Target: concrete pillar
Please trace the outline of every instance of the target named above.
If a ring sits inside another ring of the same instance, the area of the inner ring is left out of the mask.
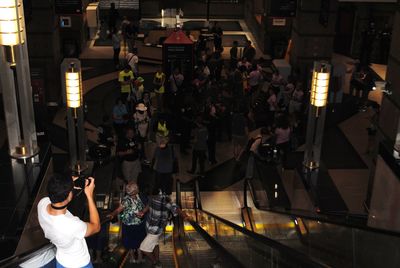
[[[27,159],[37,154],[39,150],[37,143],[36,131],[33,107],[32,92],[28,52],[28,42],[26,36],[26,31],[21,31],[19,37],[22,42],[17,44],[0,46],[0,87],[2,91],[9,147],[9,152],[12,157],[19,159]],[[22,17],[19,27],[25,30],[24,15],[22,11],[17,15]]]
[[[399,180],[400,174],[397,161],[395,155],[394,145],[400,143],[400,49],[400,0],[398,0],[393,26],[391,46],[388,61],[386,77],[386,81],[391,84],[390,88],[393,93],[391,96],[384,94],[381,105],[378,138],[380,142],[379,154],[376,159],[376,165],[372,172],[368,187],[366,203],[370,210],[368,224],[371,226],[394,230],[400,230],[400,217],[397,212],[400,208],[400,200],[399,196],[400,186]],[[386,146],[381,146],[383,142]]]
[[[306,1],[298,1],[297,14],[293,22],[292,33],[292,47],[290,55],[290,62],[293,68],[299,68],[302,76],[310,80],[310,74],[309,72],[312,68],[313,61],[320,60],[330,61],[333,51],[333,45],[338,4],[338,0],[308,0]],[[321,16],[326,17],[327,20],[325,25],[321,24],[320,21]]]
[[[59,18],[56,14],[54,8],[54,1],[31,0],[27,11],[26,18],[27,36],[29,41],[28,46],[30,61],[31,74],[34,94],[40,96],[35,102],[43,106],[47,103],[58,102],[61,95],[59,69],[60,63],[62,59],[61,56],[62,47],[60,47],[61,42],[60,39]]]
[[[400,69],[400,48],[399,50],[400,44],[400,4],[399,2],[393,25],[392,39],[390,52],[388,62],[386,80],[390,82],[392,86],[393,94],[393,98],[398,101],[400,100],[400,75],[399,77]]]
[[[380,114],[379,125],[386,139],[393,143],[399,143],[400,141],[400,93],[400,48],[400,0],[398,2],[398,3],[393,25],[391,48],[390,51],[388,61],[386,77],[386,81],[391,84],[390,88],[394,93],[390,96],[384,95],[382,101],[381,112]]]

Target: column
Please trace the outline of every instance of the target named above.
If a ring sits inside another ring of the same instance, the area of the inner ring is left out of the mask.
[[[36,130],[34,116],[28,52],[27,45],[23,7],[21,0],[9,0],[0,2],[0,87],[2,90],[10,155],[15,158],[20,159],[25,159],[33,156],[38,153]]]
[[[338,0],[308,0],[306,1],[298,1],[296,17],[293,22],[292,33],[292,47],[290,55],[290,62],[293,68],[299,68],[303,78],[310,79],[310,72],[313,62],[317,60],[321,60],[330,61],[333,51],[333,44],[335,32],[336,16],[338,4]]]

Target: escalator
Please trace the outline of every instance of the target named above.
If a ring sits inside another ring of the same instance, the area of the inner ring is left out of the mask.
[[[202,209],[198,183],[194,180],[194,185],[190,186],[181,184],[177,181],[177,194],[176,198],[177,202],[190,217],[175,227],[179,230],[178,240],[182,243],[184,249],[181,251],[191,260],[192,264],[184,267],[327,267],[327,266],[310,257],[283,244],[231,222],[216,215]],[[188,192],[193,192],[193,198],[182,198],[182,195]]]
[[[161,253],[160,257],[163,267],[301,267],[400,267],[400,234],[360,226],[341,220],[335,221],[333,217],[321,214],[316,215],[300,211],[271,208],[267,206],[267,198],[264,190],[256,187],[254,181],[246,180],[242,190],[243,205],[237,208],[241,221],[227,220],[224,215],[218,215],[203,209],[199,182],[194,180],[186,184],[177,183],[176,196],[176,202],[189,217],[184,220],[180,218],[176,218],[173,225],[167,226],[165,234],[161,238],[160,243]],[[126,250],[121,246],[117,245],[105,265],[95,267],[149,267],[147,263],[139,266],[126,262]],[[37,251],[24,256],[20,256],[5,267],[16,267],[19,262],[37,255]],[[214,200],[210,200],[214,207],[219,207],[220,200],[218,194],[214,194]],[[213,198],[210,194],[207,198]]]
[[[232,204],[230,211],[224,212],[220,209],[222,196],[226,195],[226,191],[208,193],[199,190],[202,184],[195,180],[183,186],[182,208],[187,208],[197,223],[207,231],[221,245],[237,258],[239,262],[256,259],[258,263],[268,263],[268,260],[258,259],[244,253],[249,245],[249,239],[246,235],[252,234],[272,241],[277,248],[283,247],[281,252],[295,252],[325,267],[400,267],[400,233],[368,227],[365,221],[365,216],[346,213],[321,213],[271,206],[267,192],[260,181],[252,180],[245,180],[244,189],[230,194],[239,196],[244,200],[238,207]],[[201,210],[202,199],[212,213]],[[248,230],[241,232],[231,226],[235,225]],[[254,264],[249,261],[245,263],[245,267],[253,267]],[[238,213],[238,217],[232,217],[231,213]],[[291,263],[286,267],[293,267]],[[290,260],[291,256],[284,259]]]
[[[400,267],[400,233],[371,228],[364,224],[362,215],[346,215],[313,213],[306,211],[285,209],[268,206],[268,197],[262,186],[254,180],[245,180],[243,196],[242,216],[245,227],[252,232],[273,240],[330,267]]]

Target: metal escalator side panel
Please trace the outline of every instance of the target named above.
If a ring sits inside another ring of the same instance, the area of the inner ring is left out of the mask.
[[[184,227],[183,220],[179,218],[175,218],[172,238],[173,250],[173,254],[175,265],[176,268],[181,268],[190,267],[197,268],[197,266],[190,254],[188,249],[185,243],[184,242]]]
[[[241,210],[242,221],[244,222],[244,227],[250,231],[254,231],[254,227],[255,223],[253,214],[251,208],[247,207],[243,207]]]
[[[231,255],[245,267],[261,267],[267,263],[274,265],[286,267],[329,267],[319,262],[303,253],[297,251],[283,244],[261,235],[257,234],[206,211],[196,210],[198,220],[196,228],[201,228],[200,232],[205,232],[222,247]]]
[[[206,228],[200,226],[199,224],[192,220],[188,220],[198,234],[200,234],[202,238],[206,241],[213,250],[217,251],[217,254],[221,260],[223,265],[223,267],[236,267],[238,268],[245,267],[242,263],[238,261],[236,257],[233,255],[220,244],[215,238],[217,235],[216,233],[212,234],[210,234],[207,230],[206,232]]]

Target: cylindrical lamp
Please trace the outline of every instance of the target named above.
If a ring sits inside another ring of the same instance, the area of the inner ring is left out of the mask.
[[[23,7],[21,1],[23,0],[1,0],[0,3],[0,45],[7,46],[13,46],[18,45],[24,43],[24,24]]]
[[[67,107],[72,108],[77,108],[81,107],[82,103],[82,96],[81,81],[80,74],[79,70],[76,69],[74,64],[72,63],[69,68],[66,72],[65,74],[66,88],[66,97]]]
[[[331,68],[329,64],[325,62],[315,62],[314,65],[312,81],[311,88],[311,97],[310,99],[311,105],[318,107],[325,107],[327,103],[329,85],[330,75]]]

